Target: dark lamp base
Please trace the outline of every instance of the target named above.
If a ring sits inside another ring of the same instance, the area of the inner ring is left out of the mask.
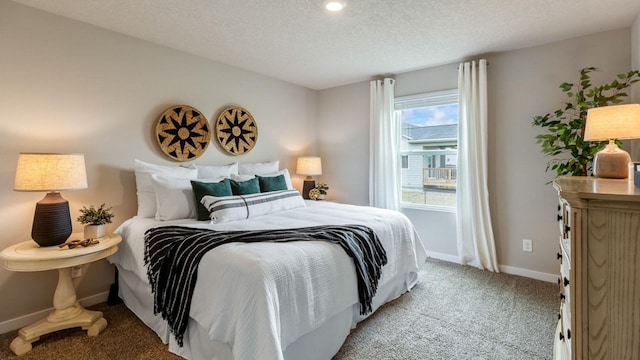
[[[309,191],[314,188],[315,188],[316,185],[315,180],[308,176],[307,179],[304,180],[303,184],[303,188],[302,195],[304,199],[310,199],[309,195]]]
[[[43,247],[60,245],[68,239],[72,232],[72,227],[68,202],[58,192],[50,192],[40,201],[36,205],[31,236],[34,241],[39,245]]]
[[[624,179],[628,177],[628,165],[631,159],[628,153],[620,148],[614,143],[610,143],[602,150],[595,154],[593,165],[593,169],[595,177],[603,178]]]

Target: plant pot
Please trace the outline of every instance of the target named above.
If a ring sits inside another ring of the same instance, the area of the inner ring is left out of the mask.
[[[105,232],[104,225],[85,225],[84,230],[84,238],[86,239],[90,239],[99,238],[103,236],[104,236]]]

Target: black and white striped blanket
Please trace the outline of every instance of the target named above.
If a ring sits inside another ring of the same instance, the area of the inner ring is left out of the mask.
[[[233,242],[283,242],[313,240],[326,241],[340,245],[353,260],[357,276],[359,299],[362,315],[372,312],[372,298],[376,293],[383,266],[387,264],[386,253],[374,231],[369,227],[361,225],[327,225],[292,229],[231,231],[219,231],[176,226],[159,227],[150,229],[145,232],[145,263],[154,298],[154,313],[159,314],[166,320],[179,345],[183,345],[183,335],[186,330],[191,302],[197,278],[197,270],[200,261],[206,252],[220,245]]]

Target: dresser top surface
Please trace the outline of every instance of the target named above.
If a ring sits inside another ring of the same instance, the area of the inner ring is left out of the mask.
[[[569,196],[587,199],[616,200],[620,200],[636,202],[640,202],[640,188],[635,187],[633,181],[628,181],[628,179],[607,179],[583,176],[561,176],[553,181],[553,185],[559,192],[561,196]]]

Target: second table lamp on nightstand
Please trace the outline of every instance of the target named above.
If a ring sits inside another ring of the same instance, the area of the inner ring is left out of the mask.
[[[47,192],[44,198],[36,204],[32,229],[32,239],[41,246],[55,246],[65,242],[72,232],[72,228],[68,201],[63,198],[59,192],[60,190],[87,189],[87,179],[84,158],[84,154],[19,153],[14,186],[14,190],[18,191]]]
[[[311,157],[299,157],[297,162],[297,166],[296,173],[302,175],[307,175],[304,181],[302,194],[304,199],[309,199],[309,191],[316,186],[315,181],[311,176],[318,175],[322,175],[322,167],[321,158],[313,156]]]
[[[606,146],[595,155],[593,162],[593,172],[596,177],[625,179],[628,175],[628,166],[631,159],[627,152],[619,148],[615,141],[618,139],[627,139],[640,138],[640,104],[627,104],[625,105],[606,106],[589,109],[587,115],[584,137],[584,141],[597,141],[608,140],[609,142]]]

